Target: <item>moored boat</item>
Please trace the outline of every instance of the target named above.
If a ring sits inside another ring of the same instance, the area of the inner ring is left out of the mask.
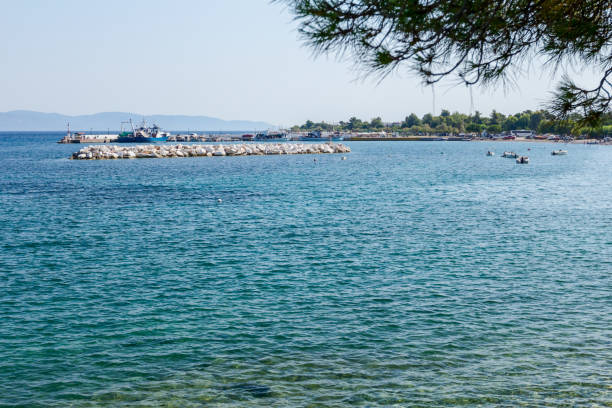
[[[528,164],[529,162],[529,158],[526,156],[521,156],[517,158],[516,161],[517,164]]]
[[[280,131],[268,131],[266,132],[257,133],[254,139],[257,141],[270,141],[279,142],[286,141],[288,140],[287,133]]]
[[[517,153],[513,152],[504,152],[501,157],[508,158],[517,158],[520,156]]]
[[[569,153],[565,150],[555,150],[551,152],[551,155],[566,155]]]
[[[312,131],[314,132],[309,132],[306,136],[302,136],[297,140],[304,141],[324,142],[327,141],[340,141],[344,138],[337,132],[329,132],[323,133],[320,131]]]
[[[132,128],[132,132],[126,131],[122,131],[116,140],[119,143],[150,143],[160,141],[165,141],[170,134],[166,132],[162,132],[160,127],[154,124],[152,127],[147,127],[144,121],[139,128],[134,128],[131,118],[129,122]]]

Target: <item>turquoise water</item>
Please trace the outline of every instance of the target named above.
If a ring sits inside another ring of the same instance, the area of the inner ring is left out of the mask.
[[[2,134],[0,144],[0,406],[54,407],[131,406],[222,407],[265,406],[612,406],[612,147],[568,145],[569,156],[552,157],[552,144],[436,142],[354,142],[345,162],[337,155],[301,156],[265,156],[82,162],[65,160],[78,146],[53,144],[59,135]],[[527,152],[533,163],[519,166],[513,160],[484,156],[488,149]]]

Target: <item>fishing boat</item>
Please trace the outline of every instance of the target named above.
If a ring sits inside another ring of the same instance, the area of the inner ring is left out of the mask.
[[[566,155],[569,153],[565,150],[555,150],[551,152],[551,155]]]
[[[167,132],[162,132],[161,128],[155,124],[151,127],[147,127],[144,119],[141,126],[135,129],[131,119],[126,123],[129,123],[133,131],[122,131],[116,140],[119,143],[148,143],[160,141],[165,141],[170,134]],[[122,122],[122,127],[125,122]]]

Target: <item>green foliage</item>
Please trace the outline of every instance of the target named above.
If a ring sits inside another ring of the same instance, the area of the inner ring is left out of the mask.
[[[369,127],[375,129],[380,129],[384,128],[384,125],[381,118],[379,117],[378,117],[371,120]]]
[[[421,124],[421,120],[413,113],[411,114],[405,118],[404,122],[402,122],[402,128],[409,128],[413,126],[417,126]]]
[[[292,131],[310,131],[377,132],[381,131],[392,132],[409,135],[420,135],[472,133],[480,133],[486,130],[489,134],[496,134],[504,131],[508,132],[514,130],[531,130],[539,134],[553,134],[597,137],[612,136],[612,114],[604,114],[601,120],[602,125],[594,127],[590,126],[584,126],[577,115],[561,120],[557,120],[548,112],[543,110],[537,111],[530,110],[506,116],[494,110],[488,117],[484,117],[477,111],[472,115],[467,115],[456,112],[451,114],[448,110],[442,110],[441,115],[437,116],[427,113],[420,119],[416,114],[412,113],[401,122],[393,123],[384,123],[379,116],[369,121],[364,121],[353,116],[347,121],[341,121],[335,125],[324,122],[315,123],[309,120],[304,125],[291,127]]]
[[[612,0],[464,0],[272,0],[287,4],[299,23],[299,31],[308,44],[320,53],[334,53],[351,58],[369,72],[385,75],[402,65],[416,72],[426,84],[433,84],[450,75],[466,85],[482,84],[489,85],[510,79],[521,70],[523,63],[538,55],[555,67],[572,64],[576,67],[594,69],[601,73],[601,79],[592,89],[579,86],[569,78],[563,78],[550,105],[550,112],[559,119],[576,120],[591,124],[600,122],[609,113],[612,102]],[[528,126],[537,127],[543,118],[533,120]],[[501,118],[490,118],[498,124],[504,128]],[[449,123],[439,120],[435,126]],[[524,126],[522,119],[518,117],[517,122]]]

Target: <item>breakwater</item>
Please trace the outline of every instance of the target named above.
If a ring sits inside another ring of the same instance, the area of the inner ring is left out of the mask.
[[[119,146],[115,145],[87,146],[72,154],[71,159],[84,160],[151,158],[192,157],[263,155],[272,155],[349,153],[350,147],[341,144],[327,143],[316,144],[296,143],[282,143],[274,144],[266,143],[264,144],[240,144],[218,145],[153,145]]]

